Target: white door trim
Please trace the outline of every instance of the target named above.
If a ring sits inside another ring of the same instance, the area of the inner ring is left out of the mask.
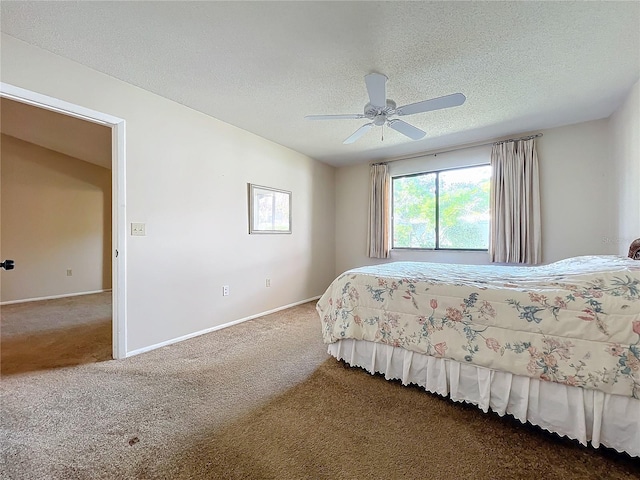
[[[127,354],[127,336],[126,307],[127,303],[126,274],[126,189],[125,120],[113,116],[15,86],[0,81],[0,97],[8,98],[13,100],[107,126],[112,129],[112,276],[113,306],[113,329],[112,352],[115,359],[125,358]]]

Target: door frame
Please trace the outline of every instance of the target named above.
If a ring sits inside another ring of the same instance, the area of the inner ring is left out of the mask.
[[[9,84],[0,81],[0,97],[7,98],[12,100],[106,126],[111,128],[112,134],[112,255],[112,354],[114,359],[121,359],[127,357],[127,326],[126,315],[127,311],[126,266],[126,189],[125,120],[111,115],[93,110],[52,97],[44,95]]]

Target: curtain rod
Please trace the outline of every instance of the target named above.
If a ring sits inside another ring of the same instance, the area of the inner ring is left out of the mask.
[[[377,165],[390,163],[403,160],[408,160],[416,158],[432,156],[436,156],[439,154],[443,154],[461,150],[466,149],[480,147],[482,146],[495,145],[523,140],[528,140],[536,138],[543,136],[542,132],[536,134],[530,135],[513,139],[509,139],[505,140],[488,142],[479,144],[471,144],[464,146],[455,147],[448,150],[438,151],[434,153],[423,154],[413,155],[415,156],[397,158],[374,163],[371,165]]]
[[[535,138],[543,136],[542,132],[537,134],[535,134],[527,136],[514,139],[511,139],[493,142],[493,145],[497,145],[510,142],[529,140]]]

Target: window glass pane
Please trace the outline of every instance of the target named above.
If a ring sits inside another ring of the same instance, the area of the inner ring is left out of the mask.
[[[436,173],[430,173],[416,176],[393,178],[393,248],[435,248],[435,215],[436,211],[435,192]]]
[[[481,166],[440,172],[439,177],[439,248],[464,249],[488,249],[490,212],[489,210],[490,166]]]

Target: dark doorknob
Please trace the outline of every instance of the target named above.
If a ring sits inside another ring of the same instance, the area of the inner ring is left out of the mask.
[[[9,259],[2,262],[0,264],[0,268],[4,268],[6,270],[11,270],[15,268],[15,264],[14,260],[9,260]]]

